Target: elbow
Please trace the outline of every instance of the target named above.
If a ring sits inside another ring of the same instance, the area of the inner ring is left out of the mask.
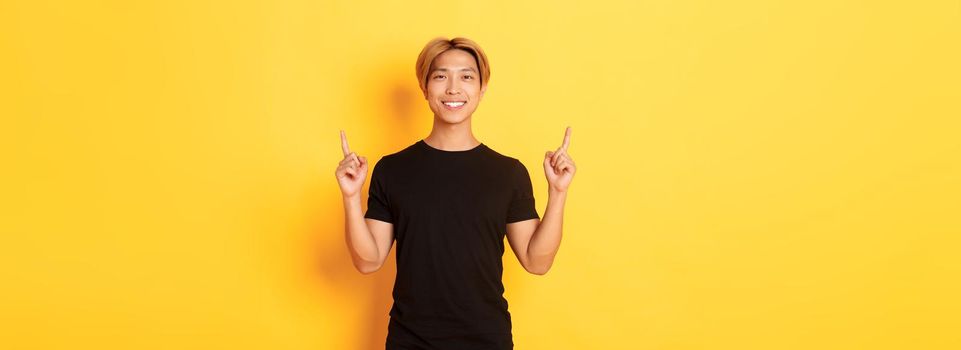
[[[373,273],[379,270],[381,268],[378,266],[374,267],[360,267],[356,269],[360,272],[360,273],[364,275],[368,275]]]
[[[550,266],[546,266],[548,267],[538,268],[531,268],[525,269],[530,273],[536,275],[544,275],[550,270]]]
[[[355,267],[362,275],[368,275],[373,273],[379,271],[383,264],[374,262],[362,262],[356,265],[355,263]]]
[[[551,268],[553,264],[554,260],[554,255],[548,255],[546,256],[529,256],[524,266],[525,270],[532,274],[537,275],[545,275]]]

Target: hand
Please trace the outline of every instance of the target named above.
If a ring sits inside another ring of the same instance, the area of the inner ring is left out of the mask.
[[[335,172],[343,197],[350,197],[358,195],[367,175],[368,165],[366,157],[358,157],[355,153],[350,151],[348,145],[344,131],[340,131],[342,150],[345,158],[340,162]]]
[[[566,192],[576,171],[576,167],[573,161],[567,153],[568,148],[570,144],[571,132],[571,128],[567,127],[562,145],[556,151],[547,151],[545,155],[544,164],[545,175],[552,191],[559,192]]]

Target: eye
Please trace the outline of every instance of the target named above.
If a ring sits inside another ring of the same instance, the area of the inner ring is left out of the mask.
[[[469,75],[465,75],[464,78],[465,79],[469,80],[473,79],[473,76]]]
[[[444,75],[436,75],[432,78],[436,79],[440,78],[444,78]]]

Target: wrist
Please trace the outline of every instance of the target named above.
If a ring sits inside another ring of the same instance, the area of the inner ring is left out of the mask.
[[[343,195],[343,201],[346,203],[355,202],[360,202],[361,198],[360,193],[355,193],[357,194],[349,195]]]
[[[550,197],[566,197],[567,193],[567,190],[558,190],[551,186],[549,186],[548,193]]]

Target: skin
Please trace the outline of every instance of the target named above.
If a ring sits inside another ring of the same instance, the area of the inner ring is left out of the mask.
[[[469,150],[479,145],[471,130],[471,118],[486,90],[486,84],[481,84],[478,67],[473,57],[466,51],[454,49],[438,55],[431,65],[424,96],[434,115],[432,131],[424,140],[430,146],[440,150],[451,151]],[[506,236],[515,255],[527,272],[542,276],[548,272],[558,251],[562,235],[563,212],[568,190],[576,169],[574,162],[568,153],[571,136],[571,128],[567,126],[560,148],[545,153],[543,165],[548,184],[548,202],[542,219],[532,219],[508,224]],[[341,144],[344,157],[334,172],[342,192],[345,211],[345,228],[347,245],[355,268],[363,274],[373,273],[382,267],[393,244],[393,224],[363,217],[360,191],[366,179],[368,171],[367,159],[350,151],[345,132],[340,130]],[[443,101],[465,101],[463,108],[452,112],[443,105]]]

